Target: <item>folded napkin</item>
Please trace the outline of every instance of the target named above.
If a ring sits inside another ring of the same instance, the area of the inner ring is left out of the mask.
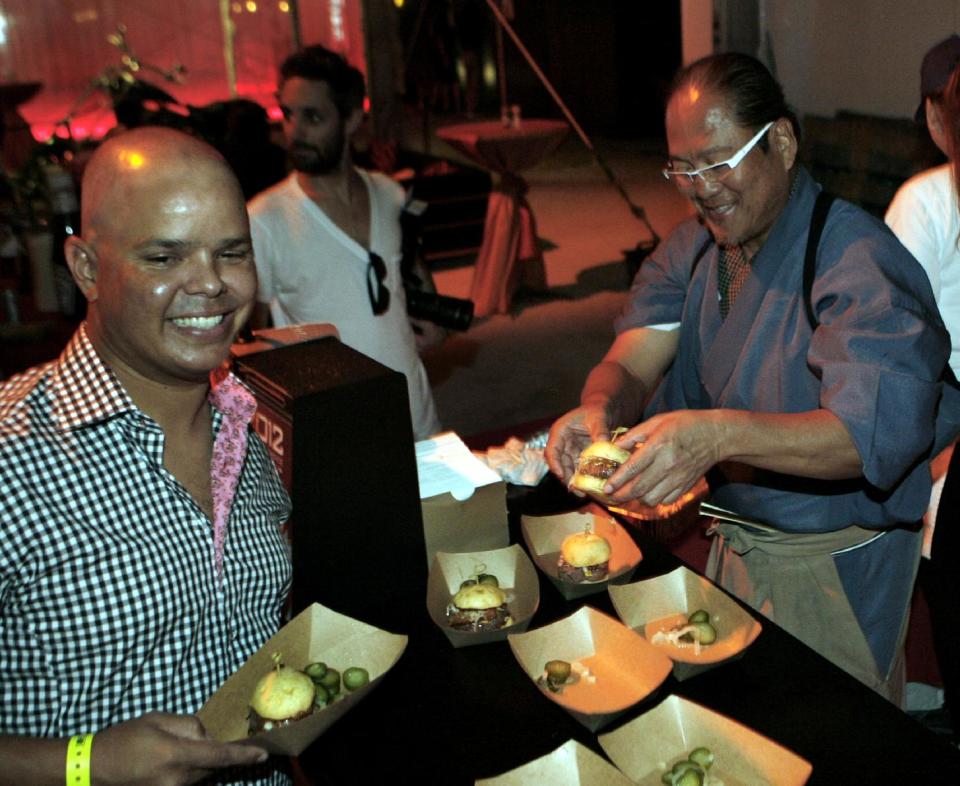
[[[549,470],[543,454],[548,435],[548,431],[543,431],[530,438],[525,442],[515,437],[511,437],[501,447],[491,447],[486,452],[474,451],[475,455],[503,478],[506,482],[516,485],[537,486]]]

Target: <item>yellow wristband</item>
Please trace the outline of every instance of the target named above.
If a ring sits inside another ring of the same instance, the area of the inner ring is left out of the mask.
[[[68,744],[66,762],[66,786],[90,786],[91,780],[91,749],[94,735],[91,733],[72,736]]]

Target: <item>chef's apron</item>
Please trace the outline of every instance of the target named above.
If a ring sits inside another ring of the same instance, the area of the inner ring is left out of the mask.
[[[909,616],[909,604],[905,604],[893,657],[888,671],[881,675],[871,649],[845,593],[834,560],[834,554],[866,544],[885,533],[853,526],[827,533],[786,533],[760,523],[740,525],[715,520],[708,531],[714,536],[705,573],[711,580],[772,620],[816,651],[898,706],[902,706],[905,683],[904,644]]]

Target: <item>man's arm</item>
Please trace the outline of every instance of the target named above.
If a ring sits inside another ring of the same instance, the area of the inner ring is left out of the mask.
[[[636,422],[647,397],[675,357],[679,341],[679,330],[661,330],[650,328],[637,328],[619,335],[601,362],[589,374],[581,394],[581,406],[603,406],[608,426],[616,426]],[[595,438],[605,436],[598,433]]]
[[[197,717],[152,713],[96,733],[91,750],[91,783],[97,786],[120,784],[151,786],[172,786],[197,782],[217,769],[236,766],[248,766],[266,761],[267,753],[260,748],[246,744],[217,742],[209,739]],[[4,782],[33,786],[61,786],[64,782],[67,739],[44,739],[4,736],[0,738],[0,771]]]
[[[853,478],[862,474],[862,461],[850,435],[839,419],[826,409],[794,414],[773,414],[719,409],[695,411],[686,410],[658,415],[632,428],[617,442],[634,454],[611,478],[606,493],[617,500],[639,499],[647,505],[675,502],[719,461],[737,461],[759,468],[811,478],[832,479]],[[566,483],[575,471],[578,453],[591,441],[607,437],[611,427],[636,423],[645,399],[676,354],[679,332],[640,328],[621,333],[599,365],[591,371],[581,395],[581,406],[562,417],[553,427],[545,454],[551,469]]]
[[[646,505],[670,504],[678,500],[714,465],[723,461],[735,461],[762,469],[809,478],[829,480],[859,477],[863,470],[862,460],[847,429],[834,414],[825,409],[789,414],[764,413],[725,409],[683,410],[657,415],[631,429],[618,443],[634,453],[611,478],[607,488],[611,497],[617,500],[639,499]]]
[[[634,424],[641,414],[644,401],[675,356],[679,340],[679,331],[637,327],[619,335],[600,363],[590,371],[581,394],[580,406],[560,418],[552,427],[545,453],[550,468],[565,484],[576,470],[576,461],[581,450],[590,442],[608,437],[611,427]]]

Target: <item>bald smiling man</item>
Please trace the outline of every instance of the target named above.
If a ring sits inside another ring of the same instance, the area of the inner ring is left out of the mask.
[[[280,526],[289,513],[289,502],[266,450],[248,426],[255,406],[252,396],[233,375],[217,372],[253,306],[256,278],[244,200],[234,176],[217,153],[202,142],[168,129],[144,128],[111,138],[92,157],[83,180],[83,236],[68,240],[65,255],[88,304],[88,315],[59,359],[15,377],[0,386],[0,736],[0,781],[20,784],[63,783],[67,756],[99,784],[177,784],[194,782],[226,767],[218,783],[289,783],[289,779],[260,748],[209,741],[193,712],[278,629],[291,570]]]

